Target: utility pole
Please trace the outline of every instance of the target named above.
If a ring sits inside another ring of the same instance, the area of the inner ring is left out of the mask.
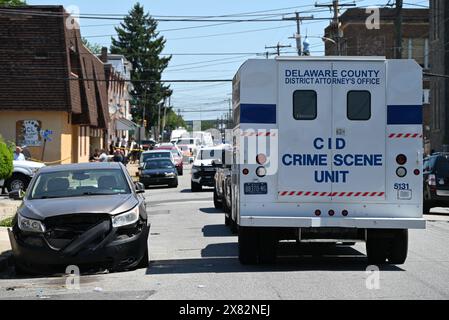
[[[288,48],[292,46],[290,45],[282,45],[279,43],[275,46],[265,46],[265,49],[276,49],[277,55],[280,56],[280,50],[283,48]]]
[[[331,37],[336,43],[336,50],[334,50],[335,54],[336,55],[340,56],[342,54],[341,45],[341,40],[343,37],[341,33],[340,26],[340,18],[339,14],[340,12],[340,8],[345,7],[355,7],[356,5],[355,3],[349,4],[350,3],[344,4],[340,4],[338,0],[333,0],[332,4],[315,4],[315,7],[327,7],[332,11],[333,9],[333,19],[331,25]]]
[[[296,34],[292,37],[296,40],[296,44],[298,55],[298,56],[302,56],[302,50],[301,33],[300,26],[303,20],[310,20],[314,19],[314,16],[301,17],[299,12],[295,12],[295,17],[283,18],[283,20],[295,20],[297,25],[297,29]]]
[[[403,0],[396,0],[396,10],[395,31],[396,32],[395,39],[396,41],[395,46],[395,51],[394,55],[396,59],[401,59],[402,57],[402,16]]]

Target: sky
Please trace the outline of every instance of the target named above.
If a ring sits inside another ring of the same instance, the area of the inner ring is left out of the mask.
[[[167,41],[163,54],[174,54],[163,76],[164,80],[205,79],[232,79],[241,64],[246,60],[252,58],[264,58],[263,53],[274,49],[265,49],[266,46],[274,46],[279,43],[293,47],[283,49],[283,55],[295,55],[295,40],[290,38],[296,31],[296,21],[234,22],[230,23],[204,22],[168,22],[161,21],[157,28]],[[259,16],[249,16],[245,19],[260,18],[279,19],[283,16],[290,17],[298,10],[303,15],[327,19],[304,21],[301,26],[301,34],[308,37],[311,47],[311,55],[324,55],[324,45],[321,38],[332,14],[327,8],[316,8],[314,3],[327,4],[332,0],[220,0],[140,0],[146,11],[155,17],[162,16],[213,16],[250,13],[256,12]],[[216,119],[223,116],[228,111],[233,86],[228,82],[222,83],[171,83],[173,91],[171,103],[175,110],[179,109],[185,120],[197,120]],[[96,14],[113,14],[119,17],[127,14],[137,0],[28,0],[27,3],[33,5],[63,5],[67,8],[71,6],[77,6],[81,15]],[[111,37],[115,35],[114,25],[118,25],[120,21],[108,20],[80,19],[81,35],[91,42],[110,47]],[[356,3],[358,7],[383,6],[395,0],[342,0],[341,3]],[[418,8],[428,6],[428,0],[409,0],[404,2],[405,7]],[[215,18],[218,19],[235,19],[236,17]],[[220,55],[227,52],[230,55]],[[188,27],[196,28],[184,29]]]

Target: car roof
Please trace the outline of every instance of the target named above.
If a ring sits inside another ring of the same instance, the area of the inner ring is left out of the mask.
[[[90,163],[68,164],[42,167],[39,171],[39,173],[59,172],[63,171],[86,170],[110,169],[122,169],[124,168],[121,163],[113,162],[94,162]]]
[[[144,162],[158,161],[161,160],[167,160],[171,162],[173,161],[169,158],[163,157],[161,158],[150,158],[145,160]]]
[[[142,154],[160,153],[165,152],[170,152],[170,150],[162,149],[159,149],[155,150],[146,151]]]

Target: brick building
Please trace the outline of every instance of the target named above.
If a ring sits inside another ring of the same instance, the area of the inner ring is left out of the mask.
[[[115,142],[123,137],[129,140],[131,135],[135,135],[139,129],[138,125],[132,122],[131,106],[130,102],[131,98],[130,92],[133,88],[131,81],[132,63],[126,59],[123,55],[115,54],[108,54],[108,48],[102,48],[102,52],[99,56],[100,60],[105,64],[105,70],[107,83],[108,97],[108,105],[110,120],[108,128],[109,142]]]
[[[441,0],[430,0],[430,48],[431,46],[430,55],[432,62],[431,73],[439,75],[449,75],[449,2]],[[432,88],[430,98],[432,114],[430,125],[430,132],[432,144],[432,149],[436,151],[449,151],[449,112],[447,112],[447,101],[449,101],[449,79],[440,76],[431,78],[432,83],[431,88]]]
[[[104,147],[104,140],[109,119],[107,104],[107,94],[104,67],[103,63],[82,44],[79,28],[74,28],[69,17],[62,6],[24,6],[11,8],[1,7],[0,14],[0,134],[7,140],[13,141],[20,145],[29,145],[33,158],[42,159],[49,162],[58,161],[65,163],[86,162],[92,149]],[[49,130],[53,132],[51,140],[46,143],[44,155],[44,141],[41,130]]]
[[[340,45],[341,55],[356,56],[384,56],[389,59],[395,58],[395,49],[396,45],[395,38],[396,31],[395,24],[397,12],[395,8],[380,8],[380,29],[367,29],[366,22],[371,13],[367,13],[366,9],[352,8],[346,10],[341,16],[341,35]],[[402,11],[402,59],[414,59],[423,67],[424,71],[429,71],[431,67],[431,62],[429,34],[429,9],[407,9],[405,7]],[[429,129],[432,119],[432,111],[429,103],[430,79],[424,78],[423,106],[425,146],[426,152],[430,152],[432,136]],[[338,54],[335,43],[331,41],[325,41],[325,55],[334,55]],[[332,38],[332,27],[330,26],[325,29],[325,37]]]

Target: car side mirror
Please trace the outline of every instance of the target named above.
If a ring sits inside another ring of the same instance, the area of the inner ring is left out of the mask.
[[[136,192],[136,193],[140,194],[145,193],[145,187],[142,183],[138,182],[135,182]]]
[[[16,190],[9,192],[8,196],[10,197],[8,198],[19,201],[23,200],[24,196],[24,192],[20,189],[21,190]]]

